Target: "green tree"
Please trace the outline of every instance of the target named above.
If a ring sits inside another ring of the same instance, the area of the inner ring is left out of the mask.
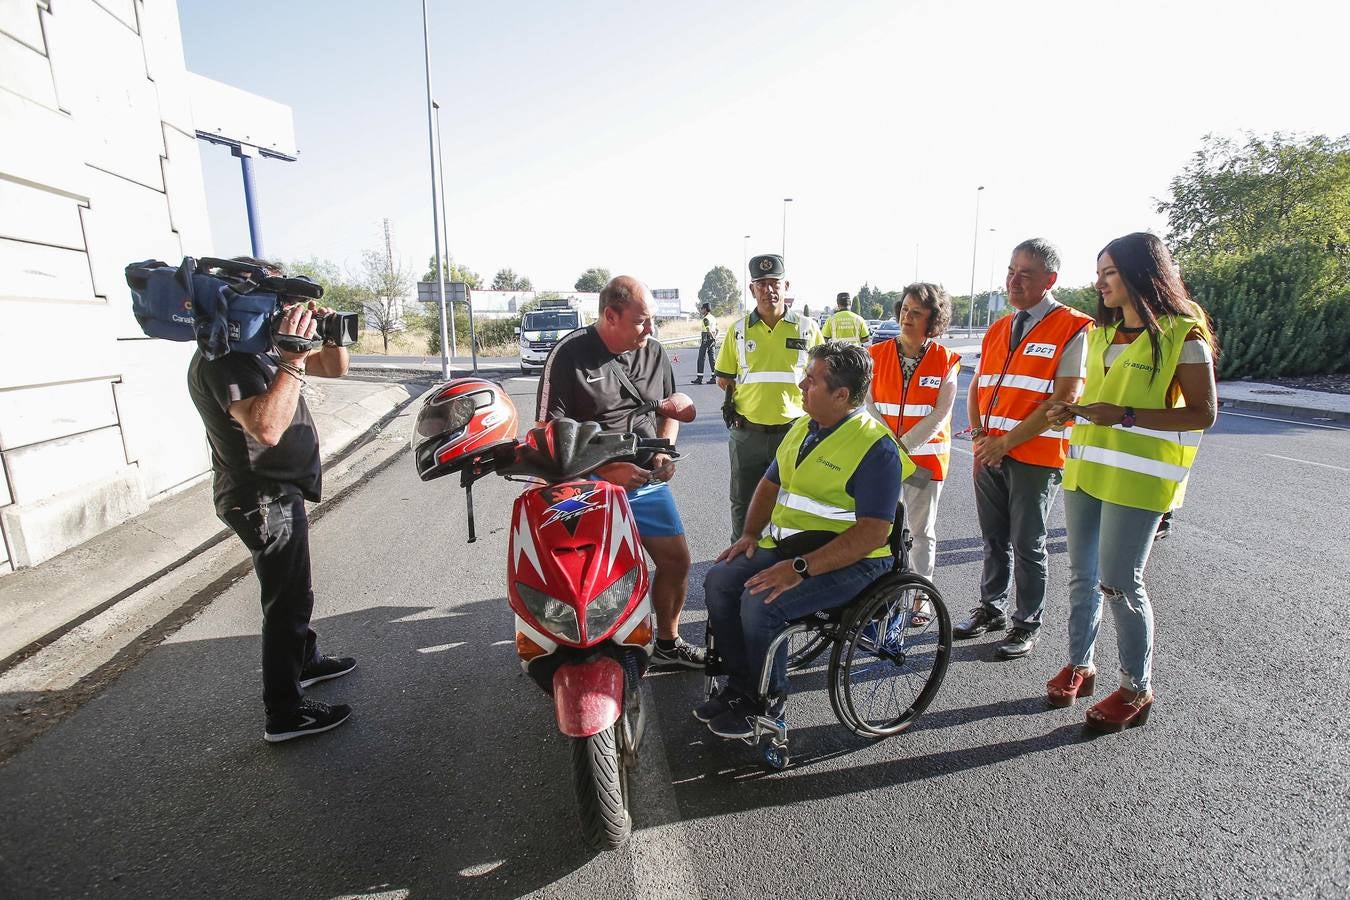
[[[1076,288],[1071,288],[1057,284],[1052,290],[1053,295],[1057,301],[1091,315],[1095,316],[1098,304],[1098,293],[1095,286],[1091,284]]]
[[[1248,132],[1244,143],[1209,134],[1182,173],[1170,181],[1171,198],[1158,203],[1157,210],[1168,215],[1168,238],[1174,252],[1183,257],[1207,257],[1217,254],[1248,254],[1283,245],[1316,245],[1332,249],[1350,244],[1350,135],[1332,138],[1322,135],[1300,138],[1276,132],[1266,139]]]
[[[483,281],[479,274],[450,260],[448,264],[449,274],[448,281],[453,282],[457,281],[466,283],[472,289],[483,289]],[[434,284],[436,279],[435,270],[435,255],[429,258],[426,271],[420,280]],[[446,260],[442,259],[443,269],[447,266]]]
[[[578,278],[574,286],[574,290],[585,292],[599,292],[610,281],[611,277],[609,270],[604,268],[589,268]]]
[[[532,289],[531,283],[528,278],[518,277],[512,269],[506,268],[498,271],[494,277],[492,284],[492,290],[507,291],[528,291]]]
[[[363,312],[366,297],[364,288],[358,279],[344,272],[333,261],[312,257],[306,260],[293,261],[286,266],[287,273],[291,275],[302,275],[310,278],[323,287],[324,294],[321,302],[332,309],[349,312]]]
[[[710,303],[715,315],[735,314],[741,311],[741,289],[732,271],[725,266],[717,265],[707,272],[697,296],[700,303]]]

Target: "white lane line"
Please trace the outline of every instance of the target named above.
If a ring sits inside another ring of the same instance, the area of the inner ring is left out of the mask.
[[[1267,453],[1262,455],[1272,458],[1309,465],[1326,468],[1338,471],[1350,473],[1350,468],[1347,468],[1323,463]]]
[[[633,831],[629,841],[629,859],[637,897],[700,897],[702,893],[695,872],[692,852],[695,836],[681,818],[666,750],[654,715],[649,714],[638,766],[630,775],[633,785],[633,793],[638,799]],[[643,685],[643,702],[650,711],[654,703],[652,692]]]
[[[1283,419],[1234,412],[1227,410],[1220,410],[1220,416],[1233,416],[1256,419],[1265,421],[1335,430],[1350,430],[1340,426],[1317,423]]]
[[[960,447],[952,446],[952,451],[957,452],[972,456],[973,456],[973,451]]]
[[[427,654],[441,652],[455,648],[464,645],[465,642],[453,642],[450,643],[422,648],[417,648],[418,653]]]

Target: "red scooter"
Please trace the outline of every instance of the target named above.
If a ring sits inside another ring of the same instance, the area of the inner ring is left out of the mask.
[[[639,536],[624,490],[608,482],[586,477],[611,462],[636,462],[657,452],[679,457],[670,441],[639,438],[631,432],[636,417],[653,413],[685,423],[695,419],[694,402],[682,394],[640,406],[629,419],[627,433],[601,433],[599,425],[558,418],[528,432],[524,440],[516,440],[516,414],[509,398],[496,384],[478,379],[457,379],[432,392],[419,412],[413,439],[416,465],[423,481],[459,470],[468,501],[469,541],[474,542],[472,483],[490,473],[532,483],[513,503],[507,571],[509,603],[515,615],[515,643],[524,670],[552,699],[559,729],[571,739],[573,776],[583,833],[590,844],[601,849],[619,848],[631,833],[627,774],[636,764],[646,721],[639,684],[649,662],[654,636],[646,566]]]

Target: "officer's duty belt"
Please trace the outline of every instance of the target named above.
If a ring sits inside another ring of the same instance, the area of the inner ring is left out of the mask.
[[[741,417],[732,427],[752,432],[772,434],[783,433],[790,429],[792,423],[786,423],[775,425],[766,425],[750,422]]]

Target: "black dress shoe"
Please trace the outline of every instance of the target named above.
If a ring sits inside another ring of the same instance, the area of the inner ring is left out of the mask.
[[[1015,626],[1008,632],[1006,637],[995,650],[995,655],[1001,659],[1016,659],[1028,655],[1036,646],[1037,638],[1034,633],[1024,628]]]
[[[703,384],[703,379],[701,375],[691,381],[692,384],[699,385]]]
[[[1007,625],[1007,618],[1003,613],[991,612],[982,606],[972,610],[969,618],[953,628],[953,636],[960,638],[968,638],[975,637],[990,631],[997,631],[1005,629]]]

